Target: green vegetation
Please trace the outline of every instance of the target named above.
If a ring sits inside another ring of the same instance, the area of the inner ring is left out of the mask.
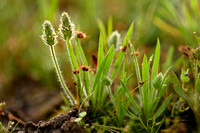
[[[200,65],[199,61],[200,41],[200,25],[199,21],[200,15],[200,4],[198,0],[172,0],[168,1],[156,0],[149,1],[143,0],[138,1],[126,0],[127,1],[119,0],[84,1],[80,0],[72,1],[44,0],[31,1],[21,0],[19,2],[4,0],[0,1],[0,25],[2,25],[0,36],[0,91],[9,92],[14,92],[13,89],[18,84],[28,81],[39,84],[49,90],[61,87],[61,95],[65,103],[65,108],[76,107],[79,111],[79,117],[75,119],[75,122],[90,132],[94,130],[101,132],[174,132],[178,132],[182,122],[187,131],[196,132],[200,132],[199,100],[200,94],[200,74],[199,69]],[[194,117],[196,122],[182,116],[190,112],[189,117]],[[80,111],[86,108],[89,108],[92,112]],[[0,131],[8,130],[3,128],[0,122]],[[90,116],[90,122],[85,120]],[[43,20],[43,33],[41,33],[42,25]],[[46,45],[42,45],[41,38],[43,41]],[[69,13],[63,12],[64,9]],[[48,45],[50,53],[47,48]]]
[[[167,96],[167,98],[162,102],[162,97],[164,92],[168,85],[169,81],[169,76],[167,76],[169,69],[165,72],[164,76],[161,71],[158,75],[159,62],[160,58],[160,42],[158,39],[154,59],[152,55],[148,62],[146,55],[144,55],[142,65],[142,73],[140,73],[140,69],[136,53],[134,48],[130,41],[132,33],[133,27],[133,22],[131,25],[127,33],[123,42],[119,53],[118,54],[116,61],[113,61],[114,51],[115,53],[114,44],[110,46],[106,54],[104,54],[104,45],[108,43],[104,43],[103,35],[105,38],[105,33],[100,35],[99,42],[97,63],[98,65],[96,73],[91,72],[90,66],[89,67],[82,48],[77,35],[76,39],[76,43],[73,50],[72,40],[75,33],[74,25],[71,21],[70,18],[66,12],[63,12],[61,16],[61,23],[59,27],[59,32],[62,39],[66,42],[67,48],[68,58],[70,59],[72,71],[73,72],[74,84],[76,87],[76,101],[74,97],[73,97],[65,83],[58,64],[57,61],[54,49],[54,46],[57,42],[57,35],[49,21],[45,21],[43,25],[43,33],[42,38],[45,44],[49,45],[55,67],[58,77],[63,89],[62,91],[66,99],[67,99],[71,106],[76,106],[79,110],[79,108],[87,106],[93,110],[94,116],[97,109],[100,108],[106,112],[110,112],[115,109],[116,115],[109,116],[117,121],[115,125],[122,127],[124,126],[123,119],[133,119],[136,124],[136,128],[141,131],[143,130],[147,132],[157,132],[164,121],[164,118],[157,122],[157,120],[165,110],[166,107],[169,103],[172,95]],[[113,82],[118,72],[123,61],[122,61],[126,53],[128,46],[130,46],[133,56],[138,84],[139,94],[137,101],[133,98],[132,94],[135,89],[130,91],[127,87],[127,83],[131,75],[127,79],[127,74],[125,68],[125,63],[124,63],[122,74],[121,72],[122,77],[121,82],[122,86],[118,89]],[[118,42],[117,37],[112,37],[113,41],[110,42],[115,42],[115,47]],[[112,85],[116,88],[114,94],[112,92]],[[79,123],[83,117],[81,117],[76,119]],[[112,72],[110,71],[111,65],[114,66]],[[127,118],[124,117],[129,113],[131,115]],[[106,100],[109,95],[110,103]],[[96,121],[99,121],[97,116],[95,116]],[[105,104],[108,102],[109,107]],[[153,65],[150,64],[153,60]],[[80,68],[77,67],[79,63]],[[149,73],[151,69],[151,74]],[[118,99],[121,97],[123,99]]]

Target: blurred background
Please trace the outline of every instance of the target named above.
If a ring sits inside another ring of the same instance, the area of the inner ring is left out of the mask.
[[[181,53],[175,52],[167,64],[165,62],[167,58],[167,54],[169,50],[173,51],[177,51],[180,45],[188,45],[194,48],[196,47],[196,41],[193,32],[200,34],[200,7],[199,0],[114,0],[57,0],[37,0],[33,1],[23,0],[0,0],[0,101],[6,101],[8,106],[10,105],[9,110],[13,110],[14,114],[29,120],[38,121],[41,116],[46,113],[46,111],[62,102],[59,92],[60,88],[51,59],[48,47],[44,45],[40,37],[42,33],[42,24],[44,20],[50,20],[56,30],[59,25],[59,16],[64,11],[68,12],[77,28],[87,34],[88,37],[82,41],[82,45],[90,65],[93,67],[92,54],[97,53],[98,39],[100,32],[105,32],[109,18],[112,19],[113,27],[113,31],[117,30],[121,33],[122,39],[132,21],[134,21],[134,32],[132,36],[132,41],[136,48],[139,48],[140,53],[150,55],[153,53],[156,43],[158,37],[161,42],[162,52],[161,60],[165,66],[161,66],[161,69],[165,69],[171,65],[176,65],[176,60],[180,57]],[[65,45],[60,39],[59,42],[55,47],[59,62],[68,86],[71,87],[73,83],[71,77],[72,74],[67,57]],[[27,117],[34,112],[38,116]],[[39,109],[42,106],[47,108],[45,110]],[[109,36],[104,37],[105,41]],[[22,113],[15,111],[22,110]]]

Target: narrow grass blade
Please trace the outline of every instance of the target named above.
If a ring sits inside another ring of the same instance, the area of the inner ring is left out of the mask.
[[[160,97],[157,97],[152,103],[152,108],[151,106],[150,114],[152,115],[156,109],[157,106],[160,100]]]
[[[58,2],[60,1],[56,0],[51,0],[49,12],[48,17],[49,15],[50,20],[52,20],[54,16],[54,13],[55,15],[57,8],[58,10]],[[48,5],[48,4],[47,3],[47,5]]]
[[[151,101],[147,98],[149,98],[149,80],[148,82],[149,78],[149,71],[148,67],[147,58],[145,54],[143,58],[142,69],[142,81],[145,82],[142,87],[143,94],[142,97],[143,102],[142,100],[144,111],[144,112],[146,119],[149,119],[150,113],[149,106],[150,108]]]
[[[64,95],[63,92],[60,92],[62,98],[65,104],[65,105],[70,106],[72,106],[70,104]]]
[[[93,89],[94,90],[97,85],[98,82],[100,82],[100,78],[104,69],[104,68],[109,69],[108,66],[107,62],[108,63],[110,60],[112,56],[113,58],[114,46],[112,46],[108,52],[106,56],[103,60],[99,67],[99,69],[98,69],[94,80]]]
[[[102,35],[103,40],[105,44],[106,47],[107,40],[106,29],[103,23],[100,19],[97,19],[97,24],[99,28],[100,32]]]
[[[134,120],[139,120],[139,118],[134,114],[129,111],[128,108],[124,107],[125,109],[131,116]]]
[[[111,35],[113,28],[113,24],[112,17],[109,17],[108,24],[107,28],[108,26],[108,36]]]
[[[141,113],[141,111],[139,107],[136,103],[133,97],[132,98],[132,94],[131,94],[126,86],[122,80],[121,79],[121,83],[122,85],[125,89],[128,95],[128,98],[130,98],[134,106],[134,110],[133,110],[136,115],[137,113],[137,115]]]
[[[174,52],[174,46],[171,46],[166,57],[167,57],[164,65],[162,66],[164,66],[164,70],[166,70],[172,65],[172,61]]]
[[[170,76],[168,76],[164,78],[163,81],[165,82],[163,82],[161,87],[158,91],[158,93],[157,97],[162,97],[162,96],[168,85],[170,81]]]
[[[154,55],[153,55],[149,58],[148,65],[149,71],[150,69],[150,67],[153,60]]]
[[[76,38],[76,44],[78,48],[79,54],[81,55],[81,59],[82,59],[84,65],[88,65],[88,63],[85,55],[79,40],[80,39]]]
[[[75,55],[77,63],[81,64],[81,59],[79,53],[80,53],[77,45],[75,45]]]
[[[153,80],[157,74],[158,72],[159,63],[160,57],[160,42],[158,38],[157,43],[156,49],[155,53],[154,60],[152,68],[152,74],[151,79]]]
[[[172,94],[170,94],[167,98],[162,104],[159,109],[158,109],[154,115],[154,117],[155,119],[161,115],[164,111],[166,108],[166,107],[169,103],[172,96]]]
[[[159,63],[160,57],[160,42],[158,38],[157,40],[157,46],[156,47],[154,59],[152,69],[151,77],[151,81],[153,81],[156,76],[158,72]],[[155,93],[156,89],[155,91],[156,88],[152,87],[150,91],[152,92],[150,92],[151,100],[154,100],[155,96],[154,97]]]
[[[105,66],[104,65],[103,77],[108,77],[108,73],[113,59],[114,53],[114,45],[112,45],[108,52],[110,54],[107,59]]]
[[[125,53],[122,51],[121,50],[119,54],[116,62],[111,76],[111,79],[114,79],[116,76],[120,68],[123,58]],[[123,42],[122,47],[128,46],[127,45],[129,41],[130,41],[133,30],[133,24],[135,23],[132,23],[131,26],[130,26],[125,38]]]
[[[103,81],[105,80],[109,80],[109,78],[108,73],[110,68],[114,53],[114,45],[109,49],[108,53],[109,55],[107,59],[105,64],[104,65],[104,69],[102,75],[103,80],[102,78]],[[102,85],[102,88],[103,89],[99,89],[99,99],[102,99],[102,97],[107,96],[107,90],[104,94],[104,89],[103,88],[106,88],[103,86],[105,86],[104,82]],[[108,91],[110,94],[110,98],[112,98],[113,105],[114,103],[115,105],[113,98],[111,91],[112,90],[108,90]],[[104,100],[99,100],[99,102],[104,103]],[[108,86],[107,84],[106,86]],[[109,87],[108,89],[110,89]]]
[[[89,72],[88,71],[84,71],[83,73],[85,86],[87,94],[88,95],[90,95],[90,89],[89,86],[90,88],[90,83]],[[82,62],[83,60],[83,65],[89,66],[88,65],[88,63],[84,53],[81,45],[78,38],[76,38],[76,42],[78,42],[76,44],[78,48],[78,50],[81,56]]]
[[[77,62],[75,57],[73,49],[69,39],[67,39],[66,42],[67,42],[67,46],[68,54],[70,58],[70,62],[72,67],[72,70],[74,70],[78,68]],[[78,99],[80,105],[82,94],[82,90],[80,76],[79,74],[76,74],[76,77],[75,75],[77,84],[76,88]]]
[[[123,58],[125,53],[124,52],[120,52],[117,58],[117,60],[114,67],[111,77],[112,80],[115,78],[120,68]]]
[[[163,118],[160,122],[156,122],[160,124],[157,125],[159,125],[156,130],[155,133],[158,133],[160,128],[161,128],[162,124],[164,123],[165,119]]]
[[[195,83],[195,90],[199,92],[200,94],[200,75],[198,75]]]
[[[190,107],[192,107],[188,97],[184,92],[181,87],[181,86],[177,77],[173,71],[171,71],[170,78],[171,76],[171,81],[173,85],[173,87],[176,92],[177,94],[178,92],[178,95],[187,101]]]
[[[98,59],[97,64],[98,62],[98,70],[102,62],[104,57],[103,48],[103,41],[101,33],[99,39],[98,53]]]
[[[133,30],[133,27],[134,23],[133,21],[129,28],[127,33],[123,42],[122,47],[126,46],[129,42],[130,41]]]
[[[124,62],[122,70],[122,74],[120,75],[122,75],[121,80],[122,78],[123,83],[127,84],[126,76],[127,74],[125,71],[125,64]],[[124,87],[122,85],[121,89],[122,87],[121,92],[122,97],[125,97],[125,93],[126,91]],[[124,99],[123,101],[125,101]]]
[[[105,64],[108,57],[109,56],[106,56],[99,67],[99,69],[98,69],[94,80],[93,87],[93,91],[97,85],[97,83],[98,83],[103,71],[104,67]]]
[[[134,63],[136,71],[137,80],[138,82],[142,81],[141,78],[140,70],[138,62],[137,57],[135,54],[135,50],[132,44],[130,44],[131,50],[133,54]]]

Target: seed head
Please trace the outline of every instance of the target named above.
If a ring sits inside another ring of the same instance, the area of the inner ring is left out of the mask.
[[[108,41],[108,45],[110,46],[114,44],[115,48],[118,48],[120,43],[121,43],[121,41],[120,36],[121,36],[119,32],[117,31],[113,31],[115,32],[111,32],[113,33],[109,36]]]
[[[42,38],[45,44],[50,45],[55,45],[57,42],[57,34],[56,34],[54,29],[50,22],[49,21],[45,21],[43,24],[43,33]]]
[[[154,88],[159,89],[161,87],[163,79],[163,75],[164,74],[160,73],[153,79],[152,84]]]
[[[63,12],[60,19],[61,23],[59,27],[59,32],[62,38],[62,39],[66,40],[69,39],[69,40],[73,37],[75,30],[75,26],[71,21],[69,16],[68,13],[64,12]]]

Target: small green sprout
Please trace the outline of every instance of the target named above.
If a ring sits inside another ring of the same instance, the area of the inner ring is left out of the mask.
[[[87,114],[84,110],[83,112],[79,113],[79,117],[75,119],[75,122],[80,125],[85,125],[84,121],[82,121],[83,119]]]
[[[180,78],[182,82],[186,82],[185,83],[190,81],[190,77],[189,79],[188,74],[189,69],[188,69],[185,71],[182,69]]]
[[[14,122],[10,121],[9,120],[7,127],[4,128],[1,122],[0,123],[0,133],[8,133],[9,128],[11,128],[14,124]],[[16,127],[16,125],[11,132],[9,133],[13,133],[13,132]]]

